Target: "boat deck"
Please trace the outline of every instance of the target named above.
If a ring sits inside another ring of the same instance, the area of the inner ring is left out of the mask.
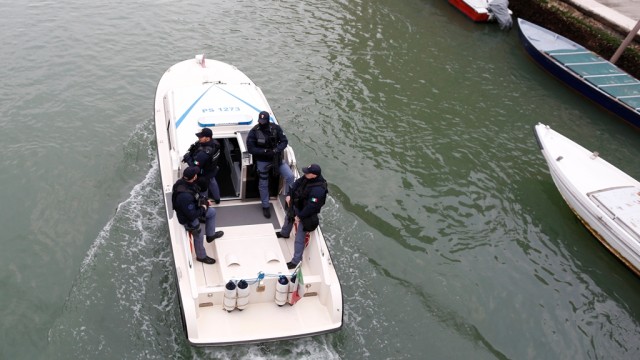
[[[585,49],[555,49],[545,53],[602,91],[633,108],[640,112],[640,81],[624,72],[614,65],[595,54]]]
[[[198,335],[204,339],[215,339],[219,344],[251,343],[265,334],[269,334],[270,338],[259,339],[263,342],[272,339],[294,338],[293,334],[299,333],[303,329],[309,335],[327,332],[327,327],[334,322],[330,312],[319,296],[306,297],[294,306],[286,305],[278,308],[273,302],[252,303],[244,311],[235,311],[228,313],[222,309],[221,305],[216,305],[202,309],[198,322]]]
[[[222,202],[216,209],[216,230],[223,230],[225,235],[211,243],[203,243],[210,257],[216,258],[217,262],[214,266],[196,262],[195,266],[198,286],[205,287],[212,287],[223,286],[230,279],[255,279],[260,271],[272,274],[282,273],[287,275],[292,272],[286,268],[286,263],[291,260],[293,253],[293,237],[286,239],[278,239],[275,234],[283,225],[272,203],[271,208],[272,217],[268,219],[263,216],[259,202]],[[221,258],[218,254],[226,254]]]
[[[273,225],[274,229],[280,229],[282,224],[274,208],[273,204],[271,204],[270,209],[272,216],[270,219],[264,218],[259,201],[241,202],[233,200],[231,201],[225,201],[223,200],[220,205],[215,205],[216,213],[216,227],[222,227],[239,226],[257,224],[269,224]]]
[[[271,219],[266,219],[263,215],[259,201],[246,202],[237,200],[225,201],[217,206],[216,229],[224,231],[224,236],[204,245],[208,254],[217,260],[216,264],[208,265],[194,261],[194,268],[199,297],[198,337],[203,344],[214,343],[218,345],[264,341],[299,337],[302,329],[306,335],[321,334],[339,328],[333,306],[329,306],[329,289],[315,267],[303,261],[301,269],[304,274],[304,296],[295,306],[277,306],[274,301],[276,280],[278,275],[290,276],[293,271],[287,268],[286,263],[292,258],[294,250],[294,233],[289,239],[277,238],[275,232],[281,228],[284,214],[278,202],[280,198],[271,200]],[[250,289],[249,302],[244,310],[228,312],[223,309],[223,296],[225,285],[229,280],[236,281],[241,279],[247,281]],[[266,275],[262,290],[257,282],[260,272]]]

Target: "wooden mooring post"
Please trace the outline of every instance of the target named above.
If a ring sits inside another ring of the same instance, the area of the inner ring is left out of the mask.
[[[640,21],[639,19],[637,23],[635,26],[627,36],[616,51],[612,57],[611,56],[610,62],[615,64],[626,48],[629,45],[640,29]]]

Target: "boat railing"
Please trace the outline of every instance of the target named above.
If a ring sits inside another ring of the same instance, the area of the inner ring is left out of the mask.
[[[310,233],[310,241],[305,253],[304,258],[309,262],[305,268],[308,269],[308,273],[303,271],[304,291],[306,296],[319,296],[319,300],[330,310],[330,314],[335,321],[338,321],[342,315],[342,309],[335,309],[337,305],[342,303],[341,295],[341,291],[337,276],[330,268],[333,264],[321,229],[317,228],[316,230]]]
[[[297,174],[297,163],[295,155],[293,149],[289,146],[287,146],[283,152],[284,156],[284,160],[287,165],[289,165],[289,166],[294,174]]]
[[[182,251],[184,257],[186,274],[189,285],[191,296],[194,300],[197,300],[199,295],[198,286],[197,287],[196,277],[191,249],[191,236],[186,230],[182,229],[182,226],[178,226],[178,236],[176,237],[180,243]]]

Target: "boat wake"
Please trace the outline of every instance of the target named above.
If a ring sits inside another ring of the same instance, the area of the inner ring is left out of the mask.
[[[119,204],[114,215],[99,233],[87,253],[58,320],[49,331],[50,355],[73,353],[80,358],[105,357],[121,358],[152,357],[162,357],[178,348],[181,327],[175,325],[180,315],[173,312],[175,295],[171,273],[169,244],[164,216],[164,206],[160,191],[158,166],[153,151],[149,150],[146,163],[152,164],[142,182],[133,187],[127,199]],[[144,138],[140,147],[151,149],[152,136],[148,135],[151,122],[140,127],[134,135],[137,139]]]

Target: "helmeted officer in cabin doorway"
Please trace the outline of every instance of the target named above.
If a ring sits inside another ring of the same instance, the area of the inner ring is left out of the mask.
[[[283,152],[288,144],[288,140],[280,126],[270,121],[270,114],[266,111],[260,111],[258,118],[258,124],[251,129],[247,138],[247,144],[248,152],[252,154],[256,162],[257,170],[259,178],[258,186],[263,214],[266,218],[271,218],[269,198],[269,175],[270,171],[274,171],[285,179],[285,194],[289,191],[289,187],[293,183],[294,177],[292,172],[288,165],[283,162]]]

